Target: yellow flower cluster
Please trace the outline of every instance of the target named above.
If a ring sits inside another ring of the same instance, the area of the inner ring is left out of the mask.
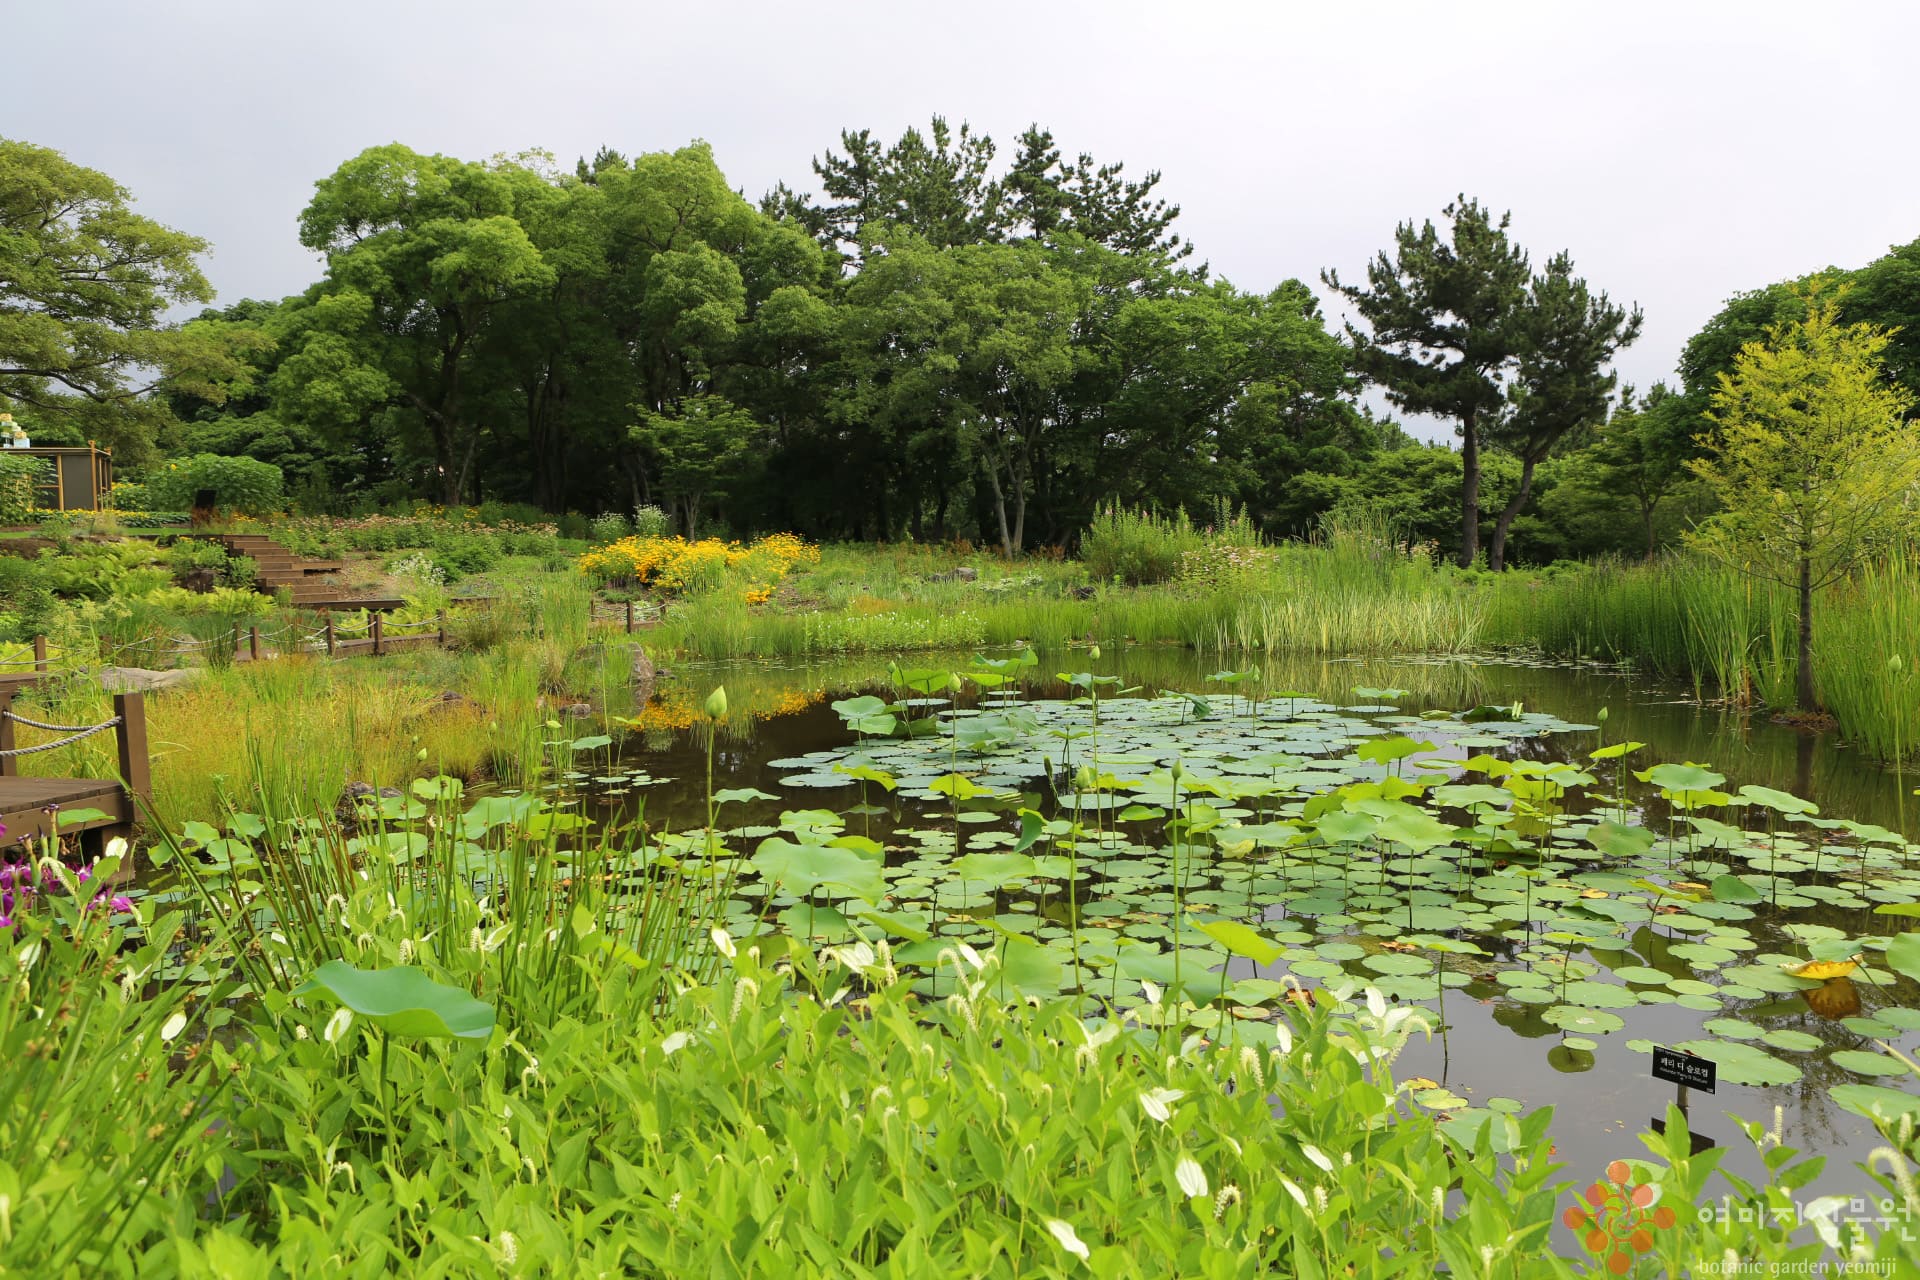
[[[769,708],[752,712],[754,719],[766,720],[799,713],[825,699],[825,690],[805,691],[791,689],[782,693]]]
[[[818,562],[819,550],[794,535],[782,533],[764,537],[749,545],[709,538],[691,542],[679,537],[631,536],[585,553],[578,562],[583,573],[602,581],[622,579],[669,594],[688,594],[717,588],[730,570],[738,569],[752,585],[745,597],[754,604],[771,597],[771,586],[799,563]]]

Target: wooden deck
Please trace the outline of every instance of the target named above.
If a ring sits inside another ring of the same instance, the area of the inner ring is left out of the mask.
[[[0,820],[6,827],[4,840],[9,843],[28,837],[46,839],[57,833],[68,837],[101,828],[103,838],[129,834],[138,816],[130,795],[117,781],[107,780],[4,776],[0,778]],[[59,815],[83,810],[96,810],[105,816],[77,821],[62,821]]]
[[[138,817],[138,802],[150,798],[150,772],[143,696],[137,692],[114,695],[114,717],[98,726],[83,726],[79,738],[111,728],[116,742],[119,778],[109,779],[19,776],[18,760],[75,738],[73,727],[44,729],[13,711],[13,688],[0,687],[0,820],[6,827],[4,842],[11,843],[29,837],[49,838],[57,834],[75,839],[89,832],[88,846],[117,835],[130,837]],[[52,739],[42,744],[21,746],[16,741],[16,728],[27,727]],[[76,817],[83,810],[95,811],[94,816]]]

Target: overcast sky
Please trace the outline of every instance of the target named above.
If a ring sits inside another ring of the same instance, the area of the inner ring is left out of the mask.
[[[0,0],[0,134],[54,147],[130,187],[144,213],[212,241],[208,272],[223,301],[295,293],[318,273],[295,228],[314,181],[366,146],[392,141],[467,158],[546,147],[567,164],[604,143],[629,154],[708,139],[731,182],[755,199],[778,179],[813,190],[809,160],[854,126],[888,138],[938,112],[992,134],[1006,156],[1026,123],[1050,126],[1063,150],[1163,172],[1162,193],[1183,207],[1178,226],[1219,274],[1250,290],[1335,267],[1356,280],[1401,219],[1433,217],[1459,191],[1514,213],[1513,233],[1539,263],[1564,246],[1593,285],[1646,308],[1644,337],[1620,361],[1625,378],[1643,386],[1670,373],[1681,344],[1730,294],[1826,265],[1855,266],[1920,235],[1920,172],[1909,143],[1920,4],[1798,3],[1193,3],[772,4],[345,0],[295,6],[254,0],[148,3]]]

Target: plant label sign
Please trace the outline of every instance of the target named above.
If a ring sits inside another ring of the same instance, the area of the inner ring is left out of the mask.
[[[1717,1068],[1714,1060],[1655,1045],[1652,1052],[1652,1074],[1654,1078],[1710,1093],[1715,1092]]]

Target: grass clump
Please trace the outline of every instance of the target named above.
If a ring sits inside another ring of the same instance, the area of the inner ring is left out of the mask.
[[[1189,560],[1218,548],[1254,549],[1260,546],[1260,537],[1247,516],[1223,505],[1215,511],[1215,522],[1203,528],[1196,527],[1183,508],[1170,515],[1111,506],[1099,512],[1081,539],[1080,556],[1090,576],[1097,582],[1140,586],[1171,581],[1180,576]]]

